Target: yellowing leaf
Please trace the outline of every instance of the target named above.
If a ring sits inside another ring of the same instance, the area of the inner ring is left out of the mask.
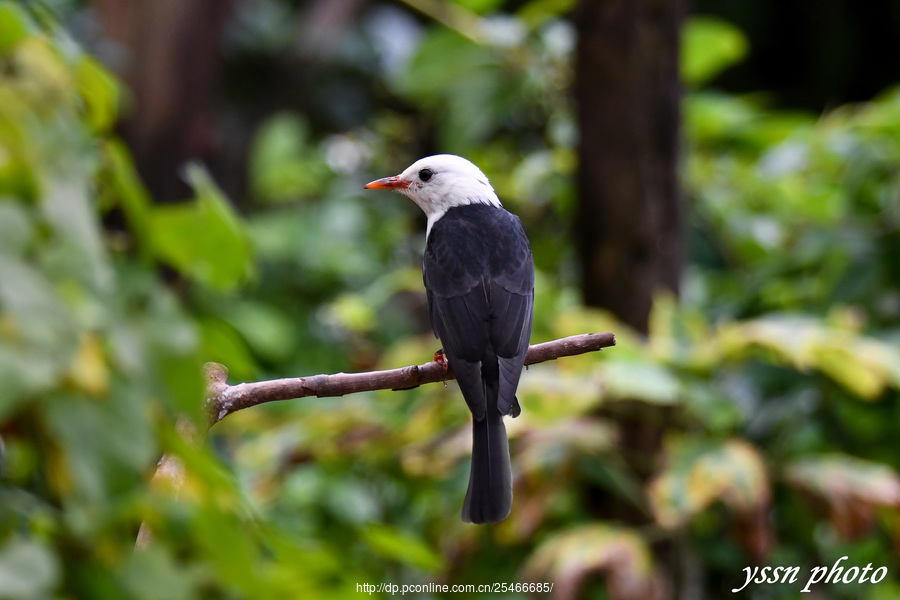
[[[105,396],[109,388],[109,371],[101,339],[96,333],[83,333],[80,337],[79,344],[69,370],[69,379],[75,387],[95,397]]]
[[[663,583],[661,575],[654,569],[650,551],[645,541],[637,534],[627,529],[603,524],[592,524],[574,528],[554,535],[541,543],[527,561],[523,570],[529,581],[554,581],[554,597],[565,598],[578,598],[578,589],[589,576],[599,571],[606,575],[610,598],[617,600],[651,600],[662,597]]]
[[[760,348],[771,352],[775,361],[783,361],[800,370],[817,369],[860,398],[869,400],[878,398],[887,386],[900,387],[900,350],[886,343],[816,319],[799,315],[776,314],[745,322],[728,324],[721,327],[712,341],[725,355],[737,358]]]
[[[36,103],[36,108],[49,107],[61,98],[75,97],[70,91],[71,76],[65,64],[52,44],[46,39],[36,36],[31,36],[22,41],[16,48],[15,59],[23,74],[26,85],[23,89]]]
[[[357,333],[365,333],[372,330],[376,323],[376,315],[372,306],[361,295],[346,293],[337,297],[328,310],[328,315],[339,326],[349,331]]]
[[[787,482],[824,500],[827,506],[830,520],[835,529],[844,537],[849,539],[865,533],[874,521],[874,508],[882,506],[900,507],[900,477],[895,470],[886,465],[840,454],[804,458],[789,465],[785,471]]]
[[[568,462],[580,457],[595,456],[612,448],[617,440],[617,429],[609,422],[591,417],[582,417],[553,422],[545,426],[526,429],[520,439],[518,446],[520,450],[516,458],[517,466],[525,473],[540,471],[557,473]],[[515,427],[514,421],[509,427]]]
[[[663,360],[674,355],[676,351],[676,343],[674,331],[676,322],[679,316],[677,312],[677,298],[670,292],[656,294],[649,318],[649,349],[652,355]]]
[[[746,512],[768,503],[770,496],[768,478],[762,457],[756,448],[744,440],[734,439],[719,443],[700,443],[683,440],[675,442],[664,470],[649,483],[648,492],[655,517],[662,527],[672,528],[680,526],[704,510],[716,501],[721,501],[738,512]]]
[[[866,366],[864,358],[857,351],[856,344],[849,343],[845,346],[842,340],[835,340],[839,343],[823,344],[812,348],[810,353],[813,361],[819,369],[828,375],[838,383],[859,397],[867,399],[873,399],[882,393],[886,384],[885,374],[880,365],[871,363]]]

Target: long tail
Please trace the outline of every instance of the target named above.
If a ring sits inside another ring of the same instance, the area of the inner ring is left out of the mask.
[[[489,402],[485,417],[478,421],[473,418],[473,448],[469,483],[461,515],[463,521],[479,524],[499,522],[507,518],[510,513],[512,501],[512,479],[508,441],[502,415]]]

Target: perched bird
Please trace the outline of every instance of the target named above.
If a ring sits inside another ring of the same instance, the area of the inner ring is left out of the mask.
[[[433,331],[443,344],[443,351],[473,416],[473,445],[470,478],[461,516],[464,522],[487,523],[502,521],[509,515],[512,501],[512,481],[508,443],[503,415],[517,416],[521,410],[515,394],[529,344],[532,325],[534,289],[534,264],[528,238],[519,218],[505,210],[485,175],[473,163],[456,155],[436,155],[418,160],[399,175],[379,179],[364,186],[368,189],[393,189],[410,197],[427,215],[423,274]]]

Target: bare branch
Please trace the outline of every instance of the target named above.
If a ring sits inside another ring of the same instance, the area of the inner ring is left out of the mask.
[[[318,375],[239,384],[232,386],[227,385],[228,368],[218,363],[205,364],[206,388],[206,404],[209,427],[236,411],[268,402],[313,396],[322,397],[334,397],[363,391],[411,389],[420,385],[454,379],[452,371],[445,372],[441,363],[433,362],[388,370],[346,374]],[[614,333],[592,333],[572,336],[530,346],[525,361],[526,366],[559,358],[585,353],[616,345]],[[168,485],[177,498],[185,478],[184,464],[178,457],[167,453],[159,461],[153,480],[153,485]],[[186,420],[181,420],[178,425],[179,435],[193,445],[201,444],[205,432],[199,432]],[[144,550],[152,544],[152,532],[147,522],[142,522],[135,545],[137,550]]]
[[[424,384],[454,379],[453,371],[445,372],[441,364],[433,361],[428,363],[387,370],[356,373],[342,373],[280,379],[227,386],[227,368],[216,363],[206,363],[207,387],[207,405],[210,427],[235,411],[269,402],[313,396],[320,397],[334,397],[360,392],[386,389],[401,390],[414,388]],[[525,366],[559,358],[599,350],[616,344],[614,333],[592,333],[572,336],[530,346],[525,361]]]

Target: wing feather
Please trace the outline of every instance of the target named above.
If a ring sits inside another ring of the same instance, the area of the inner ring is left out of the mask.
[[[532,258],[526,235],[518,219],[501,208],[468,206],[464,212],[453,208],[433,226],[426,246],[423,273],[428,295],[432,326],[457,377],[461,389],[476,419],[482,418],[488,401],[485,389],[485,378],[496,378],[499,387],[492,387],[491,396],[501,414],[509,414],[516,403],[515,395],[530,337],[532,321],[534,277]],[[483,211],[495,211],[484,216]]]

